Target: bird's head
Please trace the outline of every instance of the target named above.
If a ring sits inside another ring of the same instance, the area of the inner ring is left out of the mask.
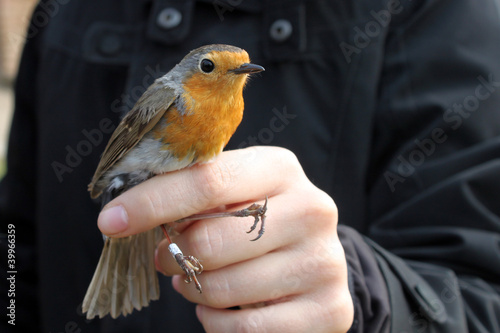
[[[186,103],[190,103],[189,99],[194,99],[195,103],[209,99],[227,103],[242,98],[242,91],[250,74],[256,73],[264,71],[264,67],[250,63],[250,59],[248,53],[244,50],[237,47],[226,45],[208,45],[191,51],[177,66],[176,72],[182,75],[182,85],[183,95],[187,94]]]

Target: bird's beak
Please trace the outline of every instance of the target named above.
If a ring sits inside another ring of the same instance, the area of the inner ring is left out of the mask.
[[[254,64],[248,63],[244,63],[239,67],[232,70],[230,71],[236,74],[248,74],[257,73],[265,70],[262,66]]]

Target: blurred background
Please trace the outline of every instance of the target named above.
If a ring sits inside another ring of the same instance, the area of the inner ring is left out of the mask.
[[[38,0],[0,0],[0,179],[6,171],[5,167],[8,132],[11,120],[13,107],[12,94],[12,86],[17,70],[20,54],[25,41],[26,31],[31,13]]]

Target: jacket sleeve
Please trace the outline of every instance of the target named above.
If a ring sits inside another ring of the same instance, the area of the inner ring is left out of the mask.
[[[346,252],[356,313],[351,332],[500,332],[500,207],[498,200],[500,189],[500,76],[500,41],[496,32],[500,27],[497,2],[487,0],[479,8],[473,1],[463,0],[450,2],[434,0],[418,3],[402,2],[406,12],[394,17],[380,46],[384,51],[384,59],[380,69],[379,92],[372,137],[373,143],[367,180],[368,226],[364,237],[347,227],[339,227],[339,233]]]
[[[35,225],[36,202],[35,198],[36,188],[37,140],[36,120],[34,114],[34,106],[36,102],[35,83],[37,68],[37,35],[27,38],[15,87],[15,109],[9,139],[7,162],[7,172],[0,184],[0,229],[1,237],[0,244],[2,256],[1,280],[4,284],[8,276],[12,279],[6,284],[8,290],[0,294],[0,306],[4,309],[10,306],[6,313],[14,315],[1,318],[1,332],[22,331],[36,331],[40,328],[39,321],[37,291],[37,283],[36,234],[38,226]],[[7,262],[7,253],[9,243],[14,256]],[[7,242],[7,235],[12,242]]]
[[[372,223],[370,238],[362,236],[353,229],[339,225],[339,235],[345,250],[349,271],[350,289],[355,309],[355,319],[349,332],[500,332],[500,211],[495,201],[500,191],[500,161],[494,157],[500,149],[497,139],[495,144],[491,143],[491,150],[483,147],[477,157],[470,155],[465,159],[470,163],[481,155],[485,161],[443,180],[417,196],[399,205]],[[483,155],[490,155],[490,159]]]

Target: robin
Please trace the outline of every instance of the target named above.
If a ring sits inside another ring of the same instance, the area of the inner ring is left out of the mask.
[[[212,160],[226,145],[242,119],[244,104],[242,92],[249,75],[263,71],[263,67],[250,63],[248,52],[237,47],[226,45],[207,45],[191,51],[167,74],[155,80],[119,124],[108,142],[88,189],[92,198],[101,197],[103,207],[111,200],[132,187],[158,174],[169,172]],[[109,314],[114,318],[131,313],[134,308],[138,310],[159,298],[159,287],[154,258],[155,249],[163,233],[169,242],[169,250],[186,275],[186,283],[194,281],[198,290],[203,291],[196,276],[204,270],[201,264],[194,256],[185,256],[169,236],[169,227],[163,225],[152,230],[123,238],[106,238],[99,262],[81,307],[88,319]],[[261,227],[257,239],[263,234],[267,197],[265,206],[254,204],[240,211],[193,215],[178,221],[229,216],[252,216],[256,219],[249,232],[253,231],[261,218]]]

